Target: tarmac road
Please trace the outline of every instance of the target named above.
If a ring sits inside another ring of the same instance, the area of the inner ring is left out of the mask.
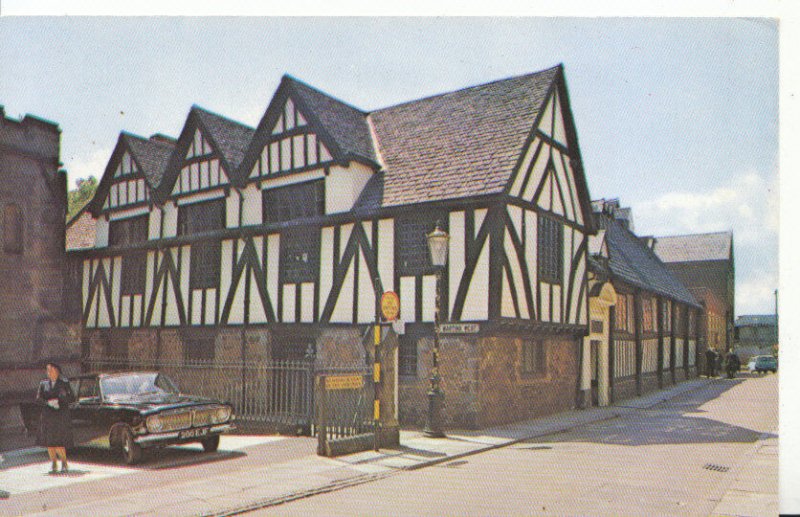
[[[721,379],[648,409],[630,409],[620,417],[588,424],[568,431],[507,446],[427,468],[253,512],[247,515],[524,515],[537,514],[582,515],[778,515],[778,376],[755,377],[744,375],[735,380]]]

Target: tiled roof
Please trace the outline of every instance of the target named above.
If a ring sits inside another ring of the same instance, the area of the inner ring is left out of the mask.
[[[192,110],[198,117],[203,126],[208,132],[208,136],[212,139],[218,150],[234,171],[237,169],[242,161],[246,151],[255,132],[251,127],[206,110],[197,106],[193,106]]]
[[[84,207],[75,217],[66,224],[66,249],[71,250],[93,248],[95,243],[96,229],[95,231],[96,220],[87,208],[89,207]]]
[[[163,140],[152,140],[128,133],[123,132],[122,137],[126,140],[129,149],[134,158],[140,166],[151,189],[156,189],[159,187],[168,163],[175,146],[174,142],[170,143]]]
[[[512,170],[560,69],[555,67],[544,71],[485,84],[374,111],[369,116],[374,128],[385,170],[382,206],[390,206],[499,193],[504,190],[512,174]]]
[[[777,323],[777,317],[773,314],[769,314],[765,315],[743,315],[736,318],[735,325],[736,327],[751,326],[775,326]]]
[[[378,160],[374,148],[366,113],[289,76],[285,76],[285,80],[291,84],[292,90],[299,98],[300,102],[311,111],[311,115],[316,116],[322,126],[338,147],[343,156],[354,156],[364,158],[377,164]]]
[[[608,265],[612,275],[629,284],[677,301],[699,307],[696,300],[683,284],[673,275],[663,263],[638,237],[628,230],[618,221],[605,214],[596,213],[594,216],[596,227],[605,231],[609,255]]]
[[[719,232],[714,233],[656,237],[655,252],[663,262],[683,262],[729,260],[731,252],[733,238],[731,232]]]

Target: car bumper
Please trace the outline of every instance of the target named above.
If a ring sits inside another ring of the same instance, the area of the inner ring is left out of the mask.
[[[133,440],[142,447],[164,446],[174,444],[186,443],[232,431],[237,427],[232,423],[227,423],[206,427],[189,429],[185,430],[161,433],[152,433],[139,436]]]

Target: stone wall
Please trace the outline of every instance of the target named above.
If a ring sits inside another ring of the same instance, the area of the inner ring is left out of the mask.
[[[545,339],[547,350],[547,373],[542,376],[527,378],[521,374],[522,338],[510,335],[491,336],[442,336],[440,348],[440,364],[441,386],[445,394],[443,415],[445,427],[474,429],[547,415],[575,407],[578,377],[578,340],[571,337],[550,337]],[[400,423],[404,426],[413,425],[422,426],[425,422],[433,341],[429,336],[418,340],[418,374],[416,382],[407,380],[400,384]]]

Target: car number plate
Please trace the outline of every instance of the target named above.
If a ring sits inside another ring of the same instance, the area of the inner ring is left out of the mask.
[[[208,428],[203,428],[201,429],[192,429],[183,431],[179,433],[179,438],[191,438],[200,437],[204,436],[208,434],[209,430]]]

